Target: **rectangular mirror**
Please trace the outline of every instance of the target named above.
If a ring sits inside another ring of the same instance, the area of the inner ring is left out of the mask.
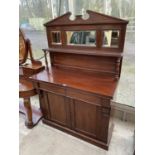
[[[67,44],[70,45],[74,45],[89,46],[95,46],[96,42],[96,31],[66,31],[67,39]]]
[[[103,47],[110,47],[117,48],[119,45],[119,37],[120,33],[119,30],[106,30],[104,31],[103,32]]]
[[[61,44],[61,32],[59,31],[53,31],[51,32],[52,40],[52,44]]]

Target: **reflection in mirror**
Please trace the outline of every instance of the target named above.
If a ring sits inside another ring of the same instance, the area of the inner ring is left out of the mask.
[[[57,44],[61,44],[61,32],[59,31],[53,31],[51,32],[52,38],[52,43]]]
[[[119,45],[119,34],[120,34],[119,30],[105,30],[103,34],[103,38],[104,36],[103,41],[103,47],[112,47],[117,48]]]
[[[67,44],[70,45],[80,45],[84,46],[82,45],[89,46],[95,46],[96,40],[96,31],[66,31],[67,39]]]

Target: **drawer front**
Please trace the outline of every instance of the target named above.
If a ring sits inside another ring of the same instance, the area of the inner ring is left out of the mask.
[[[59,95],[63,95],[67,97],[79,100],[86,102],[87,102],[97,105],[106,107],[110,107],[110,99],[95,95],[95,94],[76,89],[63,86],[61,86],[53,84],[40,83],[39,86],[40,89],[48,92],[54,93]]]
[[[39,85],[40,89],[50,92],[62,95],[65,95],[65,88],[64,87],[52,84],[40,83]]]
[[[91,93],[86,92],[78,90],[71,88],[67,88],[67,95],[68,97],[83,101],[91,103],[98,105],[101,105],[102,99],[102,98]]]

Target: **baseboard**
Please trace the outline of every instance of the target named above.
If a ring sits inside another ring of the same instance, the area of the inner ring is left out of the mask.
[[[111,125],[110,134],[109,132],[110,137],[108,143],[106,143],[102,141],[98,140],[94,138],[92,138],[83,134],[80,133],[67,127],[60,125],[52,121],[46,120],[48,119],[44,119],[42,120],[43,122],[44,123],[58,129],[62,131],[70,134],[71,135],[81,139],[90,143],[106,150],[110,149],[109,148],[109,146],[111,138],[112,132],[114,125],[114,124]]]
[[[114,117],[118,118],[124,121],[129,121],[134,123],[135,121],[135,108],[127,105],[125,105],[112,101],[111,104],[111,109],[112,107],[111,112],[111,116]]]

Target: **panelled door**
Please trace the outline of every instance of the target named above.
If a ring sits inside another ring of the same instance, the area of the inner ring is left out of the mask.
[[[43,92],[43,96],[44,102],[43,101],[44,108],[44,112],[46,112],[46,119],[48,119],[63,126],[67,127],[73,130],[93,138],[98,139],[102,141],[107,142],[108,138],[108,134],[109,120],[110,116],[109,114],[105,114],[105,109],[101,106],[94,103],[90,103],[83,101],[74,99],[61,95],[50,92]]]
[[[59,124],[65,126],[69,127],[70,125],[70,119],[69,106],[69,102],[67,102],[67,98],[65,96],[56,94],[49,92],[47,92],[48,103],[49,107],[50,115],[50,120]]]
[[[108,136],[107,138],[108,132],[109,120],[110,116],[105,116],[102,110],[103,109],[102,106],[97,105],[78,100],[72,100],[71,106],[72,116],[71,114],[72,122],[72,128],[76,131],[91,137],[101,140],[105,142],[107,142],[108,138]]]

